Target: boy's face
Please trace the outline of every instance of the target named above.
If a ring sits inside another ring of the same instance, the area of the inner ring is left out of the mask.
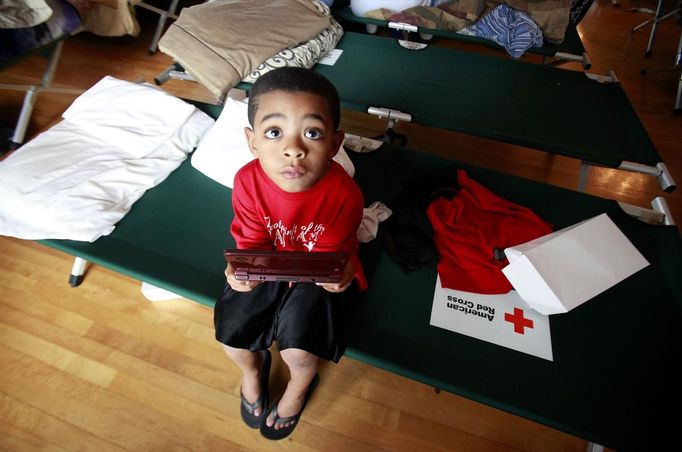
[[[259,97],[257,110],[254,120],[253,129],[244,128],[252,154],[259,160],[261,166],[270,179],[285,192],[301,192],[313,186],[327,171],[331,160],[337,152],[344,138],[343,132],[335,131],[326,98],[313,94],[304,92],[288,92],[279,90],[266,93]]]

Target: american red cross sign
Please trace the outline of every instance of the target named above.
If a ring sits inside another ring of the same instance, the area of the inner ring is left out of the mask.
[[[435,286],[430,325],[441,328],[552,361],[553,360],[549,318],[529,308],[514,290],[504,294],[477,294],[443,288],[438,277]]]
[[[505,313],[504,320],[514,324],[514,333],[525,334],[525,327],[533,328],[533,321],[530,319],[524,317],[524,313],[522,309],[518,308],[514,308],[514,313]]]

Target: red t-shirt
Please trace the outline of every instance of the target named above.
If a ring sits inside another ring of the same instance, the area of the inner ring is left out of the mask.
[[[364,200],[361,190],[353,180],[338,163],[332,161],[329,170],[314,186],[302,192],[290,193],[279,188],[263,171],[258,160],[253,160],[238,171],[235,177],[232,198],[235,215],[231,227],[231,232],[239,249],[274,249],[284,251],[347,252],[355,268],[355,275],[362,291],[367,285],[362,265],[357,255],[359,245],[356,234],[363,214]]]
[[[494,249],[502,249],[529,241],[552,232],[552,227],[528,208],[510,202],[493,193],[468,177],[464,170],[459,170],[458,175],[460,191],[453,199],[438,198],[429,205],[427,214],[433,227],[435,244],[440,255],[438,270],[443,287],[475,293],[486,294],[502,294],[511,290],[512,286],[500,270],[508,264],[507,260],[500,261],[494,258]]]

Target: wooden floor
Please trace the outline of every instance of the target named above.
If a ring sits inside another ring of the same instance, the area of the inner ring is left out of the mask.
[[[22,451],[47,450],[215,451],[220,450],[318,450],[584,451],[586,441],[492,408],[414,382],[346,358],[322,369],[322,381],[295,434],[286,441],[270,443],[243,425],[239,416],[239,374],[214,341],[211,309],[183,300],[151,304],[142,296],[138,282],[100,267],[90,267],[83,285],[75,289],[66,284],[72,261],[68,256],[35,243],[1,237],[0,250],[0,450]],[[630,36],[629,30],[649,16],[625,11],[632,6],[656,7],[654,3],[623,1],[619,8],[604,0],[597,0],[579,28],[596,74],[614,70],[673,176],[682,181],[682,117],[671,114],[678,74],[671,72],[640,76],[639,69],[671,67],[681,29],[672,21],[662,22],[651,59],[643,58],[649,27]],[[146,51],[154,24],[142,12],[143,34],[140,38],[99,38],[83,33],[67,41],[55,80],[56,86],[86,89],[105,75],[149,81],[171,62],[163,53],[148,57]],[[410,147],[439,153],[446,147],[457,159],[574,189],[578,178],[578,164],[568,159],[419,126],[401,125],[399,130],[409,136]],[[593,173],[587,190],[591,193],[644,206],[661,191],[648,177],[600,169]],[[74,98],[68,95],[40,94],[29,130],[30,136],[54,122]],[[0,74],[0,82],[39,80],[44,62],[35,57]],[[0,92],[0,125],[11,126],[21,103],[20,93]],[[211,94],[195,84],[172,81],[163,86],[174,94],[211,102]],[[343,124],[347,131],[373,133],[380,123],[356,114],[344,114]],[[666,196],[675,217],[682,222],[682,198],[679,191]],[[277,360],[273,372],[275,397],[282,392],[285,370]],[[491,52],[486,49],[468,46],[475,51]]]

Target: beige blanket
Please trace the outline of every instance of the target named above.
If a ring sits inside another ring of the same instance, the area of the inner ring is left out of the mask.
[[[219,99],[223,99],[228,90],[236,85],[263,61],[285,48],[310,40],[330,25],[330,18],[310,0],[219,0],[183,9],[178,19],[170,27],[159,42],[160,50],[171,56]]]
[[[569,23],[571,0],[488,0],[494,5],[504,2],[513,8],[526,12],[530,17],[542,30],[545,41],[557,44],[563,43],[566,29]]]
[[[82,16],[82,21],[83,31],[88,31],[100,36],[107,36],[107,37],[128,35],[135,36],[139,35],[140,29],[132,4],[125,0],[91,0],[88,2],[79,2],[89,4],[87,10]]]

